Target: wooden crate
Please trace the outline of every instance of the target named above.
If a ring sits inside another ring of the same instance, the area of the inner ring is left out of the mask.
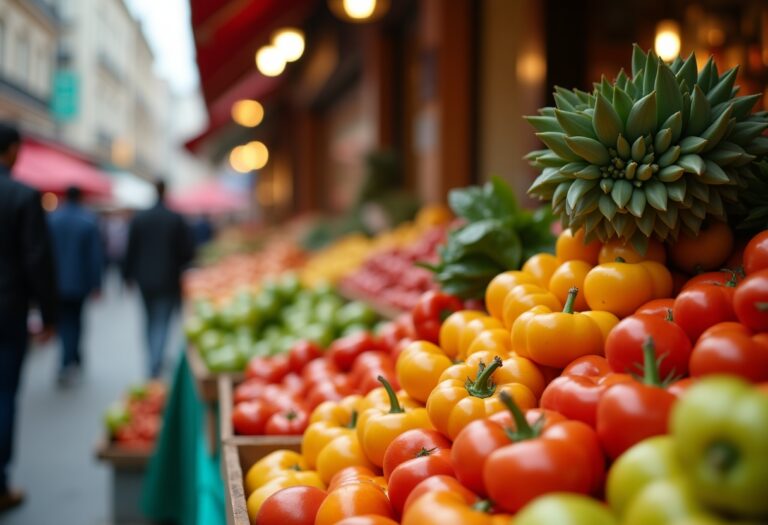
[[[249,525],[244,484],[244,477],[250,467],[260,459],[272,452],[278,450],[289,450],[300,451],[301,436],[233,436],[223,442],[222,447],[222,476],[225,482],[227,525]]]
[[[187,359],[194,378],[199,397],[205,404],[216,404],[218,400],[218,378],[221,376],[230,376],[236,381],[241,381],[244,377],[243,372],[229,373],[216,373],[209,370],[198,349],[193,345],[187,344],[186,349]]]
[[[118,446],[104,439],[96,448],[96,455],[97,459],[106,463],[111,467],[111,474],[110,501],[111,513],[110,522],[117,525],[124,524],[140,525],[147,522],[144,518],[140,508],[144,475],[153,451],[145,449],[132,449]]]
[[[302,436],[236,436],[232,425],[233,391],[234,387],[237,383],[232,377],[222,376],[219,379],[219,432],[222,442],[229,442],[243,447],[244,453],[251,464],[272,451],[281,449],[300,450]]]

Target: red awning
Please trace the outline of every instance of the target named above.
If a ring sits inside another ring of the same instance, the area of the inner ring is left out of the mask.
[[[209,181],[192,188],[170,196],[168,200],[170,206],[181,213],[190,214],[217,214],[241,211],[248,207],[248,198],[244,194],[232,191],[216,181]]]
[[[64,193],[69,186],[77,186],[88,195],[107,197],[111,195],[111,182],[108,176],[83,157],[63,147],[31,140],[25,140],[22,145],[17,162],[12,170],[14,178],[43,192]]]

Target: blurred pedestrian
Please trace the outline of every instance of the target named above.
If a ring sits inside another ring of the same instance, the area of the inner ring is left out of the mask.
[[[55,211],[49,215],[49,223],[52,235],[57,274],[59,301],[59,316],[57,328],[61,344],[61,356],[58,380],[60,386],[71,386],[79,377],[82,366],[81,342],[83,307],[88,296],[97,297],[100,293],[102,280],[103,258],[103,248],[96,216],[81,205],[82,193],[80,187],[69,187],[66,193],[66,201]]]
[[[214,228],[210,218],[203,214],[201,214],[193,219],[191,223],[191,228],[195,245],[198,248],[206,244],[212,240],[214,236]]]
[[[43,330],[35,336],[41,343],[53,336],[56,311],[56,290],[54,265],[50,238],[38,192],[11,179],[10,174],[17,157],[21,142],[20,134],[12,124],[0,122],[0,511],[15,507],[23,501],[23,492],[10,488],[8,474],[12,453],[16,399],[23,359],[28,345],[27,318],[29,303],[36,302],[42,316]]]
[[[194,255],[194,246],[190,230],[181,216],[167,208],[165,202],[165,183],[159,180],[156,184],[157,202],[151,209],[137,213],[130,225],[127,247],[124,264],[124,277],[127,283],[137,282],[142,297],[145,314],[146,341],[148,352],[148,373],[150,378],[158,378],[162,372],[170,322],[173,314],[180,304],[181,292],[181,275],[184,268],[191,262]]]

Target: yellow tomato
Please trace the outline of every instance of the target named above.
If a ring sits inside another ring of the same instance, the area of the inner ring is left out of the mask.
[[[601,249],[602,245],[599,241],[593,241],[589,243],[584,243],[584,238],[585,234],[583,229],[579,229],[574,233],[569,229],[564,229],[556,241],[556,256],[560,261],[581,260],[594,265],[598,263],[598,256]]]

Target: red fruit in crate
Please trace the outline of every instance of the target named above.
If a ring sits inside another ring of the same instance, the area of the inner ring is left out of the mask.
[[[326,496],[326,492],[318,488],[307,486],[296,486],[280,490],[265,500],[259,511],[256,519],[256,523],[267,525],[273,524],[278,525],[313,525],[319,508]]]
[[[253,400],[239,403],[234,407],[232,415],[232,422],[235,433],[242,435],[258,435],[263,434],[267,419],[274,413],[263,400]]]
[[[299,374],[305,365],[314,359],[323,356],[323,350],[319,345],[314,342],[305,340],[300,340],[293,345],[288,352],[289,366],[290,370]]]
[[[275,383],[280,382],[285,375],[290,371],[290,363],[288,357],[284,355],[279,356],[265,357],[254,357],[249,361],[245,371],[246,378],[256,378],[261,379],[270,383]]]

